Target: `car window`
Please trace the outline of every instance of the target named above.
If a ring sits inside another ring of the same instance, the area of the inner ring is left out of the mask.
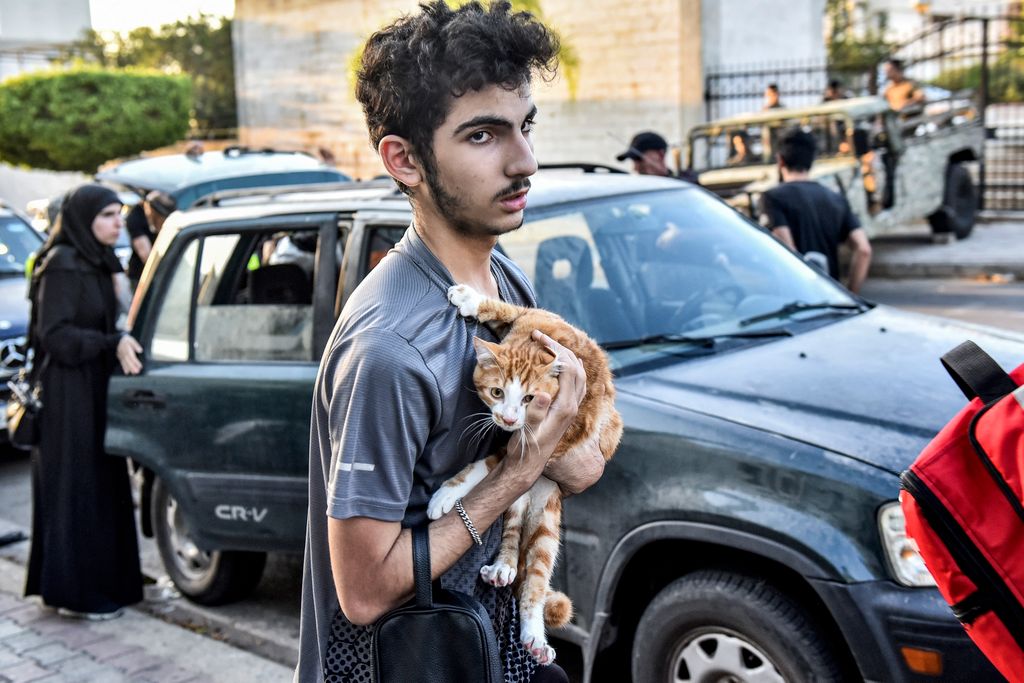
[[[38,250],[42,245],[42,239],[25,222],[14,216],[0,216],[0,273],[13,273],[24,274],[26,263],[30,255]]]
[[[499,239],[503,249],[521,267],[534,285],[540,307],[552,310],[602,343],[629,341],[657,335],[709,335],[748,331],[780,324],[778,318],[746,327],[742,321],[777,309],[792,302],[851,304],[855,302],[832,280],[819,274],[771,237],[717,199],[698,189],[682,189],[603,198],[529,213],[522,228]]]
[[[318,232],[309,230],[287,230],[257,235],[217,235],[204,238],[199,270],[196,300],[194,345],[196,361],[312,361],[313,271]]]
[[[194,282],[195,267],[199,249],[199,240],[193,240],[188,244],[177,264],[161,301],[149,353],[150,358],[156,361],[183,362],[189,359],[189,320]]]
[[[392,247],[401,239],[407,229],[407,226],[385,226],[372,228],[369,233],[368,246],[365,253],[365,260],[362,273],[368,273],[375,268]]]

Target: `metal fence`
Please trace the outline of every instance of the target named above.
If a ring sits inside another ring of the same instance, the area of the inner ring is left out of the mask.
[[[970,92],[985,123],[987,136],[984,154],[977,171],[982,208],[998,210],[1024,210],[1024,59],[1019,56],[1024,48],[1024,22],[1019,11],[1012,15],[937,17],[922,31],[897,46],[892,55],[905,63],[907,75],[925,88],[926,95],[934,99],[949,96],[947,91]],[[850,96],[877,94],[885,86],[880,63],[862,68],[842,69],[824,62],[792,62],[750,65],[705,74],[705,115],[709,121],[762,109],[764,88],[772,82],[778,86],[782,105],[788,107],[813,105],[821,102],[830,79],[839,81],[845,93]]]

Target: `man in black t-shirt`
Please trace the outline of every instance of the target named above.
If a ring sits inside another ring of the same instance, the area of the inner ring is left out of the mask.
[[[126,226],[131,240],[132,250],[127,272],[133,291],[136,287],[156,236],[168,215],[176,209],[174,199],[165,193],[153,190],[130,211],[126,221]]]
[[[784,135],[778,147],[777,159],[783,183],[765,193],[762,222],[778,240],[836,279],[839,277],[838,246],[845,243],[853,250],[847,287],[856,294],[867,276],[872,254],[868,238],[845,198],[810,179],[809,172],[815,156],[815,141],[812,135],[799,129],[795,129]]]

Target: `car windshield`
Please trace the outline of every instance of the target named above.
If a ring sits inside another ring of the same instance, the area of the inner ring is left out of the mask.
[[[796,320],[861,310],[861,305],[833,281],[823,275],[712,195],[693,187],[584,201],[531,212],[522,228],[501,238],[502,249],[522,268],[535,286],[539,306],[554,311],[611,349],[653,343],[691,343],[695,338],[758,338],[753,332],[775,330]]]
[[[42,244],[42,239],[31,227],[17,217],[0,215],[0,273],[7,274],[24,274],[26,263],[30,255],[39,249]]]
[[[844,117],[833,115],[821,115],[789,119],[782,119],[761,123],[710,126],[696,130],[690,138],[692,168],[699,172],[714,169],[766,164],[773,164],[777,145],[783,134],[791,128],[799,127],[815,136],[818,157],[853,155],[853,146],[847,135],[853,131]]]

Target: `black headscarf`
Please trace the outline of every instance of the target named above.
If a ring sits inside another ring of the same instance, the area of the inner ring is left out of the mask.
[[[109,276],[98,278],[107,304],[106,316],[108,332],[113,332],[116,315],[116,301],[113,285],[113,275],[124,270],[111,247],[100,243],[92,233],[92,225],[97,215],[108,205],[121,202],[116,193],[110,189],[96,184],[85,184],[69,192],[63,200],[57,221],[50,230],[49,237],[36,258],[29,289],[29,296],[32,306],[29,337],[31,346],[36,347],[36,314],[40,282],[47,269],[49,252],[58,245],[69,245],[88,263]]]
[[[35,269],[34,277],[41,275],[45,267],[45,258],[52,248],[61,244],[71,245],[83,259],[98,269],[113,273],[122,272],[123,269],[111,246],[101,244],[95,237],[92,231],[92,225],[97,215],[107,206],[113,203],[122,204],[117,194],[109,188],[95,184],[85,184],[69,192],[65,197],[61,207],[57,223],[51,228],[49,237],[37,257],[36,263],[40,266]]]

